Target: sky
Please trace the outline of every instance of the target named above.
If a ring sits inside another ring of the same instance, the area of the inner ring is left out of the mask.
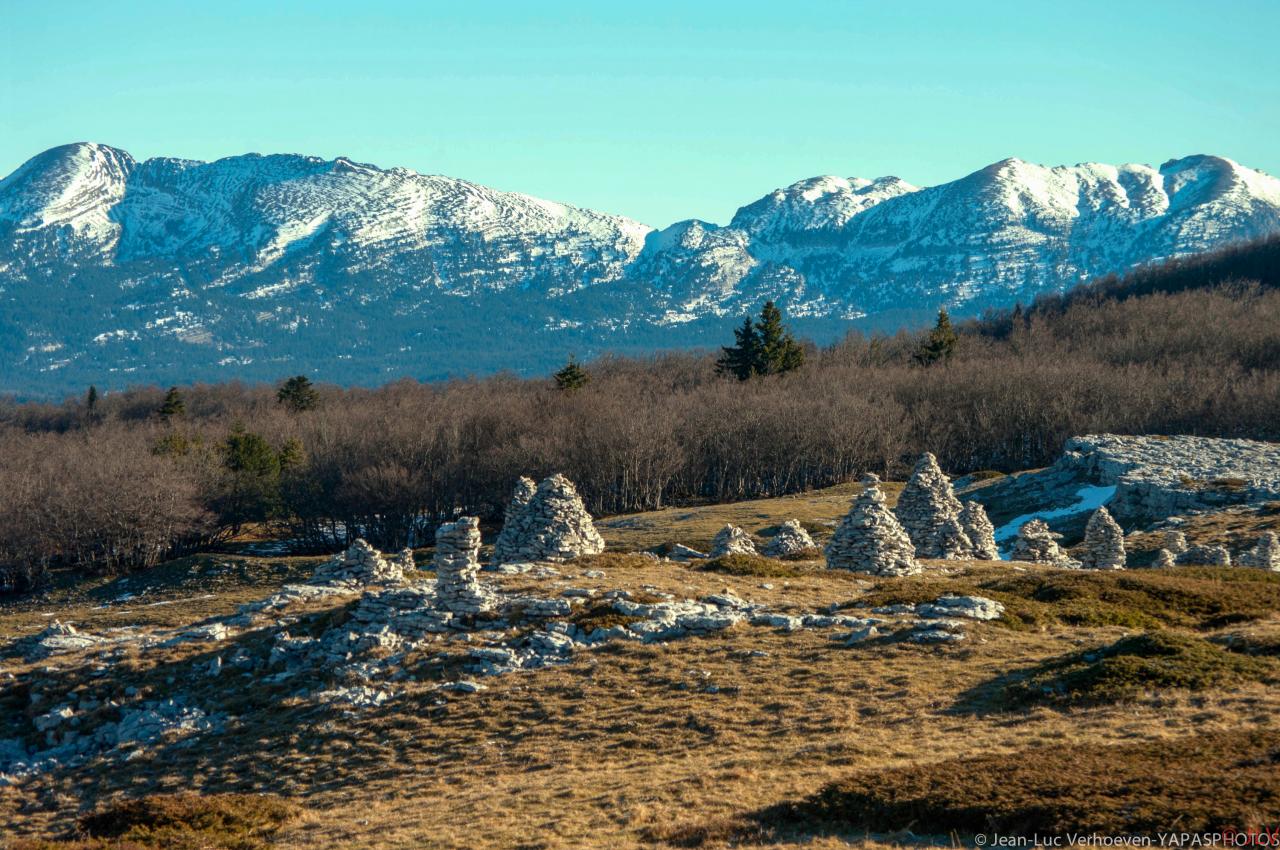
[[[778,187],[821,173],[872,178],[892,174],[921,186],[950,181],[1010,155],[1053,166],[1088,161],[1158,163],[1194,153],[1216,153],[1275,174],[1280,173],[1280,2],[1125,2],[978,2],[777,2],[499,2],[222,0],[201,4],[148,0],[0,0],[0,176],[50,146],[92,140],[123,148],[139,159],[160,155],[206,160],[248,152],[344,156],[385,167],[402,166],[624,215],[657,227],[691,217],[725,224],[736,209]]]

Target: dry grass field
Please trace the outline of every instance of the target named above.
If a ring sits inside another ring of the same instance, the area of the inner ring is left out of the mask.
[[[567,585],[697,597],[726,590],[775,610],[801,612],[931,599],[947,590],[982,593],[1007,605],[1002,620],[972,625],[964,642],[930,647],[886,636],[847,646],[823,628],[788,633],[743,624],[712,636],[652,645],[617,643],[578,653],[563,666],[485,678],[486,690],[472,694],[436,691],[449,662],[416,657],[398,696],[380,707],[348,712],[295,699],[281,686],[258,680],[228,691],[227,679],[196,679],[189,671],[212,650],[200,643],[130,654],[104,673],[87,656],[65,655],[34,663],[5,657],[0,712],[34,714],[29,693],[11,684],[38,667],[50,688],[41,705],[67,694],[182,691],[225,706],[234,719],[225,730],[114,761],[36,777],[0,790],[0,820],[13,847],[501,848],[826,847],[969,843],[987,811],[1000,823],[1105,829],[1167,818],[1167,826],[1240,826],[1280,818],[1280,659],[1280,574],[1189,569],[1087,575],[1009,563],[936,563],[920,578],[873,580],[797,562],[780,577],[736,576],[611,552],[566,565],[560,579],[486,575],[484,580],[548,595]],[[131,624],[160,630],[225,613],[307,573],[315,560],[200,556],[133,579],[58,590],[45,600],[0,609],[0,641],[7,645],[58,617],[94,632]],[[846,510],[852,487],[802,497],[615,517],[599,524],[612,548],[632,550],[678,541],[699,547],[727,520],[757,532],[792,516],[818,528]],[[1026,698],[1025,682],[1051,682],[1061,670],[1086,683],[1073,698]],[[297,630],[315,629],[343,603],[329,601],[298,612]],[[1112,648],[1149,633],[1172,636],[1129,656]],[[103,812],[113,804],[187,792],[201,796],[166,798]],[[1169,686],[1154,689],[1143,684],[1154,669]],[[136,598],[101,608],[127,591]]]

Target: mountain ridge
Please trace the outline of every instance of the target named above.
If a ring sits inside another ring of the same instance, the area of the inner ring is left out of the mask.
[[[97,373],[101,382],[262,377],[306,370],[336,380],[372,381],[398,374],[435,377],[506,368],[542,371],[567,352],[638,351],[719,341],[727,322],[771,297],[818,339],[830,338],[852,321],[881,326],[946,305],[963,313],[1003,305],[1162,257],[1190,254],[1280,230],[1280,180],[1222,157],[1195,154],[1155,166],[1088,163],[1050,168],[1010,157],[937,187],[917,187],[897,177],[811,177],[774,190],[739,208],[727,226],[690,219],[657,229],[627,218],[439,175],[296,154],[247,154],[206,162],[162,157],[138,161],[121,148],[77,142],[43,151],[0,181],[0,356],[18,376],[0,389],[26,392],[77,385]],[[344,334],[339,315],[351,318],[359,340]],[[385,329],[375,345],[362,335],[373,326]]]

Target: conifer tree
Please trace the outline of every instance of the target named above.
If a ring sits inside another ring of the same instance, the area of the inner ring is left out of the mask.
[[[87,421],[91,423],[96,421],[97,417],[97,407],[99,396],[96,386],[90,385],[87,392],[85,402],[86,417]]]
[[[772,301],[767,301],[761,310],[761,319],[756,324],[759,358],[757,371],[762,374],[779,374],[799,368],[804,363],[804,351],[782,323],[782,314]]]
[[[934,327],[923,341],[914,356],[916,361],[922,365],[929,366],[939,362],[944,362],[950,358],[954,352],[958,341],[958,337],[953,328],[947,311],[943,308],[939,310],[938,319]]]
[[[185,402],[183,397],[177,387],[171,387],[167,392],[164,400],[158,411],[159,416],[163,419],[167,421],[173,418],[182,416],[185,412]]]
[[[591,376],[576,361],[571,355],[566,365],[554,374],[554,379],[559,390],[569,392],[579,389],[589,382]]]
[[[304,375],[297,375],[286,380],[279,389],[277,395],[278,402],[294,413],[313,409],[317,407],[319,402],[319,396],[309,379]]]
[[[716,369],[718,374],[730,374],[741,380],[747,380],[757,373],[760,357],[760,342],[750,315],[747,315],[740,329],[735,329],[735,345],[722,348],[722,356],[716,361]]]

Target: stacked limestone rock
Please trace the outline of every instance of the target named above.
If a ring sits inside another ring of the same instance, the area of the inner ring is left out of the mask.
[[[766,546],[764,554],[776,558],[785,557],[809,549],[815,548],[815,543],[809,534],[796,519],[790,519],[783,523],[773,537]]]
[[[1065,554],[1057,542],[1061,536],[1051,531],[1047,523],[1039,519],[1034,519],[1022,524],[1012,547],[1010,556],[1011,560],[1039,563],[1047,563],[1063,567],[1079,567],[1078,563]]]
[[[478,557],[481,540],[477,517],[463,517],[454,522],[443,524],[436,530],[436,548],[433,562],[437,574],[436,595],[438,605],[456,613],[477,613],[491,609],[493,599],[476,579],[480,567]]]
[[[1162,548],[1157,551],[1153,562],[1151,566],[1154,568],[1170,568],[1176,566],[1176,559],[1174,554],[1166,548]]]
[[[537,485],[531,478],[522,476],[518,480],[504,515],[504,524],[494,546],[491,564],[495,566],[520,560],[516,554],[519,544],[517,537],[522,527],[519,518],[536,493]]]
[[[971,557],[984,560],[998,560],[999,556],[994,534],[995,529],[982,504],[975,501],[966,501],[960,516],[961,525],[973,548]]]
[[[403,557],[388,561],[364,539],[357,539],[344,553],[338,554],[317,568],[311,580],[313,584],[349,584],[355,586],[371,584],[394,584],[404,582],[404,568]],[[409,552],[409,561],[412,565],[412,552]]]
[[[915,560],[915,549],[909,536],[892,512],[888,509],[884,495],[879,488],[879,479],[872,475],[864,479],[865,489],[855,500],[849,512],[842,520],[825,549],[828,567],[885,576],[901,576],[921,572],[921,567]]]
[[[1261,535],[1253,548],[1242,554],[1238,561],[1240,566],[1257,568],[1280,573],[1280,539],[1275,532],[1266,532]]]
[[[1196,545],[1190,547],[1176,556],[1176,565],[1219,566],[1231,566],[1231,559],[1229,551],[1226,547],[1218,545]]]
[[[1186,536],[1183,532],[1174,530],[1165,533],[1164,544],[1163,548],[1169,551],[1172,555],[1177,556],[1183,554],[1188,550],[1189,546]]]
[[[917,557],[948,559],[971,557],[974,548],[961,523],[962,506],[953,491],[950,481],[938,466],[935,456],[926,452],[920,459],[899,498],[895,511],[897,518],[915,546],[915,553]]]
[[[495,552],[495,563],[545,561],[567,561],[582,555],[597,554],[604,550],[605,545],[572,482],[560,473],[542,481],[527,504],[507,521],[502,533],[506,534],[510,527],[509,546],[504,545],[503,561],[499,562]]]
[[[713,539],[708,557],[714,558],[737,554],[750,555],[757,555],[757,550],[750,536],[741,528],[727,523],[716,535]]]
[[[1111,570],[1125,569],[1126,557],[1123,531],[1105,507],[1099,507],[1090,518],[1086,526],[1081,562],[1081,566],[1086,569]]]

